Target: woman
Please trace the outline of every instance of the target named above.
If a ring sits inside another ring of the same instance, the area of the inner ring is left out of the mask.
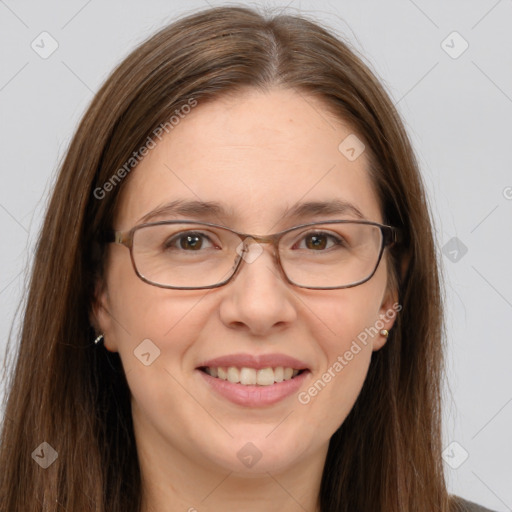
[[[440,391],[442,372],[442,306],[431,222],[416,161],[398,114],[378,81],[346,45],[314,23],[298,17],[280,16],[267,20],[252,10],[235,7],[210,9],[178,21],[149,39],[122,62],[98,93],[80,124],[61,169],[39,240],[17,362],[8,399],[1,448],[1,511],[211,511],[225,508],[248,511],[455,511],[484,509],[447,494],[441,459]]]

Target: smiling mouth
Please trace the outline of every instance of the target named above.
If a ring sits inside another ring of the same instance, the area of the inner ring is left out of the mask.
[[[258,369],[247,367],[210,367],[204,366],[197,369],[215,378],[237,384],[248,386],[268,386],[291,380],[297,376],[308,370],[304,369],[296,369],[289,367],[270,367]]]

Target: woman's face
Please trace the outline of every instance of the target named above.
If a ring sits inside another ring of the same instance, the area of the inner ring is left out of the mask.
[[[249,473],[285,471],[302,463],[322,468],[329,440],[348,415],[363,385],[373,351],[381,348],[386,339],[374,330],[391,328],[395,295],[388,292],[385,257],[370,281],[350,289],[312,290],[296,287],[282,280],[270,244],[262,244],[227,285],[209,290],[173,290],[149,285],[136,276],[126,246],[110,245],[104,285],[95,314],[109,350],[119,352],[132,396],[132,413],[140,458],[150,460],[181,460],[207,468]],[[340,219],[358,220],[357,211],[367,220],[383,222],[378,201],[368,174],[366,154],[346,148],[354,145],[353,135],[339,149],[340,143],[354,132],[332,116],[318,99],[288,90],[276,89],[266,93],[251,90],[197,106],[151,149],[129,178],[119,201],[114,228],[125,231],[142,222],[141,218],[175,200],[220,203],[225,213],[178,215],[163,211],[150,220],[182,219],[215,222],[245,233],[264,235],[309,222]],[[207,375],[201,367],[216,358],[226,358],[212,366],[244,367],[249,380],[257,366],[307,369],[291,381],[256,387],[230,383]],[[305,217],[286,217],[286,212],[305,202],[326,202],[337,200],[353,205],[341,212],[309,214]]]

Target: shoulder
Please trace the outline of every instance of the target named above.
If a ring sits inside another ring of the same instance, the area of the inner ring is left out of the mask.
[[[457,508],[453,509],[452,508],[453,512],[494,512],[494,511],[479,505],[473,502],[471,502],[459,497],[453,496],[454,501],[457,503]]]

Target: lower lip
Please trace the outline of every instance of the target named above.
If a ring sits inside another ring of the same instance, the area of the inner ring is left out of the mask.
[[[297,392],[310,372],[307,370],[289,380],[267,386],[245,385],[234,383],[221,379],[213,377],[201,370],[197,370],[211,387],[219,394],[235,404],[250,407],[258,407],[272,405],[284,399]]]

